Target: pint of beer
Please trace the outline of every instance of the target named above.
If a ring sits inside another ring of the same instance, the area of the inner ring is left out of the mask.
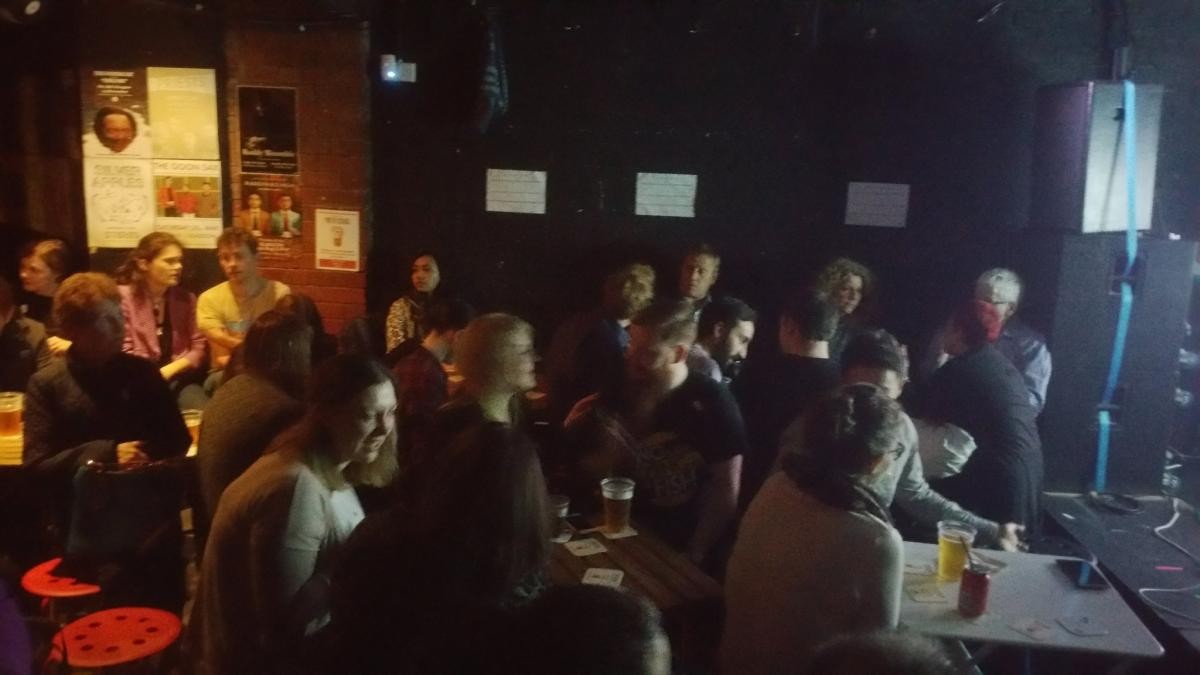
[[[632,501],[634,493],[635,481],[629,478],[614,477],[602,480],[600,484],[604,502],[605,528],[609,533],[619,533],[629,528]]]
[[[22,433],[23,394],[19,392],[0,392],[0,436],[14,436]]]
[[[938,579],[944,581],[955,581],[960,580],[967,563],[967,553],[969,546],[973,543],[976,533],[975,528],[967,524],[955,521],[939,521],[938,526]]]
[[[200,430],[202,419],[202,410],[188,409],[181,412],[186,426],[191,436],[192,446],[196,446],[198,442],[198,435]]]

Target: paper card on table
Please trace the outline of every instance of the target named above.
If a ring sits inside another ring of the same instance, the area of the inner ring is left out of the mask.
[[[1035,618],[1021,618],[1015,620],[1008,624],[1010,628],[1026,635],[1031,638],[1040,641],[1048,640],[1055,632],[1055,628],[1050,624]]]
[[[845,220],[846,225],[857,225],[902,228],[906,225],[910,188],[908,184],[852,182],[848,183]]]
[[[574,556],[583,557],[606,552],[607,548],[598,541],[589,537],[588,539],[567,542],[565,546]]]
[[[631,527],[627,527],[619,532],[611,533],[602,528],[597,528],[607,539],[614,540],[637,536],[639,531]]]
[[[925,603],[944,603],[948,601],[945,595],[938,586],[931,584],[921,584],[907,587],[906,586],[905,591],[914,602]]]
[[[925,561],[905,561],[904,574],[909,574],[926,576],[931,575],[936,571],[933,563]]]
[[[614,588],[618,588],[623,580],[624,572],[616,569],[596,568],[588,568],[583,575],[581,582],[587,584],[606,586]]]
[[[558,533],[550,540],[554,543],[565,543],[569,541],[573,535],[572,531],[565,528]]]
[[[693,174],[646,173],[638,172],[636,180],[635,215],[681,217],[692,218],[695,214],[695,200],[698,178]]]
[[[505,212],[545,214],[547,173],[543,171],[509,170],[503,169],[487,169],[486,210],[493,212]]]
[[[1058,623],[1069,632],[1075,635],[1082,637],[1102,636],[1109,634],[1109,630],[1099,623],[1086,616],[1070,616],[1058,618]]]

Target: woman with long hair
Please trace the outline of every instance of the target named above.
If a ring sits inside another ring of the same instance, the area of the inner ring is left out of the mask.
[[[437,291],[441,282],[441,270],[437,259],[431,252],[422,252],[414,259],[411,268],[411,289],[391,304],[386,320],[386,351],[390,352],[407,340],[423,338],[426,330],[424,315],[430,299]]]
[[[179,286],[183,267],[183,246],[174,235],[164,232],[154,232],[143,237],[116,273],[125,323],[124,352],[152,361],[175,394],[182,409],[201,409],[209,402],[202,386],[207,343],[196,322],[196,296]]]
[[[60,334],[58,323],[52,308],[53,300],[60,285],[68,275],[71,259],[66,243],[58,239],[46,239],[31,244],[22,251],[19,276],[21,280],[23,293],[21,298],[22,312],[25,317],[43,324],[48,334],[47,348],[52,355],[64,356],[72,343]]]
[[[551,520],[546,489],[535,446],[521,432],[496,423],[486,423],[457,436],[440,454],[403,503],[366,519],[348,543],[334,578],[334,625],[337,663],[344,672],[420,673],[424,674],[480,672],[475,658],[495,658],[485,651],[508,610],[522,607],[544,589],[543,574],[550,552]]]
[[[313,374],[306,413],[299,423],[278,437],[266,454],[230,485],[220,497],[204,557],[195,618],[201,673],[252,673],[297,672],[296,660],[304,658],[306,639],[328,624],[330,574],[343,544],[364,516],[353,487],[359,484],[384,486],[395,474],[394,387],[389,372],[376,362],[360,356],[334,356]]]
[[[886,470],[900,446],[901,410],[882,390],[872,385],[856,384],[839,389],[806,412],[802,446],[784,455],[783,470],[769,478],[752,502],[742,524],[726,575],[726,627],[720,655],[726,671],[749,675],[798,672],[817,646],[839,633],[895,627],[898,621],[903,568],[903,544],[886,511],[869,487],[871,478]]]
[[[829,358],[837,361],[846,345],[858,331],[868,327],[867,323],[865,301],[870,301],[875,285],[873,274],[865,265],[847,258],[837,258],[824,267],[818,274],[814,286],[814,290],[837,308],[839,317],[837,328],[829,341]]]

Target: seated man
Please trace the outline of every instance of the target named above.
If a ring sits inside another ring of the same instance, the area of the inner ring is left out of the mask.
[[[0,276],[0,391],[24,391],[32,374],[52,361],[46,342],[46,332],[44,326],[39,322],[23,317],[18,310],[12,287],[6,279]]]
[[[993,346],[1010,361],[1021,375],[1029,392],[1031,402],[1039,413],[1044,407],[1048,385],[1052,370],[1052,361],[1044,336],[1014,316],[1019,304],[1022,292],[1022,282],[1015,272],[1004,268],[993,268],[982,273],[976,281],[974,299],[993,305],[998,310],[1002,325],[1001,334]],[[938,330],[935,335],[922,363],[922,377],[927,378],[950,358],[944,344],[944,331]]]
[[[756,312],[741,300],[730,297],[722,297],[707,304],[700,314],[697,339],[690,349],[687,361],[689,369],[723,383],[731,382],[736,371],[745,357],[755,332]]]
[[[1012,521],[1002,525],[970,512],[931,489],[925,478],[920,456],[917,452],[917,433],[910,417],[902,413],[901,445],[899,454],[886,471],[879,475],[872,488],[884,506],[896,505],[922,528],[933,530],[939,520],[951,520],[968,523],[978,529],[977,543],[998,545],[1006,550],[1017,550],[1020,543],[1018,537],[1025,529]],[[842,365],[842,384],[867,383],[880,387],[893,399],[898,399],[907,380],[908,366],[906,353],[898,341],[886,331],[874,330],[860,333],[851,340],[843,354]],[[788,447],[795,448],[797,441],[791,440]]]
[[[836,388],[839,377],[837,364],[829,358],[829,342],[838,324],[839,316],[837,308],[815,292],[807,291],[799,294],[783,308],[778,327],[779,353],[760,353],[748,360],[744,371],[732,385],[745,421],[749,447],[743,466],[741,501],[743,507],[748,505],[767,477],[779,453],[781,435],[787,426],[802,415],[811,403]]]
[[[600,306],[589,312],[578,314],[566,320],[555,332],[546,356],[550,418],[552,425],[561,422],[574,404],[583,397],[613,386],[619,379],[625,351],[629,343],[629,337],[626,329],[632,316],[649,304],[653,296],[655,276],[653,268],[641,263],[631,263],[613,272],[605,278]]]
[[[217,239],[217,253],[221,268],[227,280],[203,292],[197,300],[197,325],[207,338],[210,345],[214,370],[222,370],[228,362],[231,352],[242,343],[249,328],[260,315],[274,308],[279,298],[291,292],[285,284],[262,277],[258,270],[258,239],[241,229],[225,229]],[[214,380],[210,377],[209,389],[215,389]]]
[[[636,482],[633,516],[697,562],[720,563],[710,557],[719,539],[726,535],[736,513],[742,458],[747,447],[741,415],[728,389],[706,377],[687,370],[686,356],[697,331],[690,302],[663,300],[636,314],[629,329],[631,339],[620,386],[580,401],[567,420],[565,446],[576,450],[575,467],[581,495],[596,492],[600,478],[615,475],[631,476]]]
[[[472,308],[461,300],[437,298],[431,301],[426,313],[427,332],[423,339],[411,338],[403,342],[387,356],[394,361],[393,374],[396,380],[397,405],[397,425],[404,440],[411,441],[410,434],[427,425],[432,419],[435,413],[448,399],[448,382],[443,366],[451,358],[456,336],[475,317]],[[403,443],[404,447],[410,447],[410,443]]]

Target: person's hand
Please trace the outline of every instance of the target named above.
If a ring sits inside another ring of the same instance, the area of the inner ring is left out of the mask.
[[[118,444],[116,450],[118,463],[122,466],[132,464],[148,462],[149,458],[142,450],[144,445],[142,441],[132,441]]]
[[[47,346],[51,354],[55,356],[64,356],[73,343],[71,341],[55,336],[51,336],[47,338]]]
[[[1025,526],[1015,523],[1006,523],[999,526],[998,543],[1002,550],[1010,552],[1027,551],[1029,546],[1020,540],[1025,533]]]

